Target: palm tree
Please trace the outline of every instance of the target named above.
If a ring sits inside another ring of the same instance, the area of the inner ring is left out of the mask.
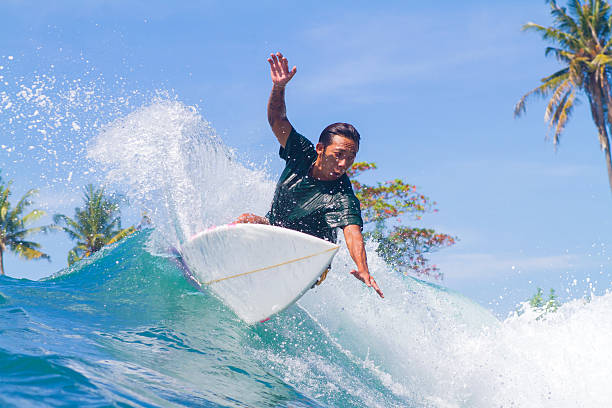
[[[66,232],[71,239],[76,242],[76,246],[68,252],[68,264],[71,265],[75,262],[96,252],[106,245],[117,241],[135,231],[134,226],[122,230],[118,203],[110,197],[105,196],[103,188],[95,188],[91,183],[85,188],[83,208],[76,207],[74,219],[62,214],[55,214],[53,219],[58,228]]]
[[[31,197],[38,191],[34,190],[27,191],[14,207],[9,203],[9,198],[11,194],[11,182],[4,184],[0,176],[0,275],[4,275],[3,257],[6,250],[10,250],[21,257],[29,260],[36,259],[51,259],[48,255],[39,250],[41,246],[39,243],[27,240],[30,235],[41,232],[47,232],[50,228],[47,226],[28,228],[28,225],[45,215],[44,211],[36,209],[31,211],[24,215],[25,210],[32,204]]]
[[[518,116],[526,111],[526,100],[532,96],[550,97],[545,112],[545,119],[553,133],[553,141],[555,148],[575,105],[577,93],[581,92],[588,98],[592,118],[598,131],[600,145],[605,155],[609,183],[612,191],[612,164],[609,135],[612,130],[612,94],[610,90],[610,76],[612,65],[612,42],[611,38],[612,22],[609,4],[604,0],[569,0],[567,8],[558,6],[555,0],[548,0],[553,18],[553,27],[545,27],[531,22],[524,25],[522,29],[535,31],[541,34],[543,39],[549,41],[555,46],[546,47],[545,56],[553,55],[564,65],[562,69],[542,79],[540,85],[522,97],[515,107],[514,114]]]

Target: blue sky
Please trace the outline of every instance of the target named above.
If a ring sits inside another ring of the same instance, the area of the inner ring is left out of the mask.
[[[549,24],[548,8],[544,1],[384,2],[347,1],[329,2],[182,2],[140,1],[38,2],[17,0],[0,2],[0,21],[5,35],[0,36],[0,64],[6,78],[29,82],[36,74],[47,73],[67,79],[98,78],[95,91],[103,95],[127,94],[137,89],[143,102],[156,90],[167,90],[185,104],[195,105],[228,144],[250,161],[268,163],[273,173],[281,172],[281,162],[276,159],[277,143],[267,125],[265,108],[270,87],[267,54],[280,49],[299,70],[287,91],[288,117],[299,131],[314,140],[322,128],[333,121],[353,122],[364,138],[358,159],[377,162],[379,169],[365,178],[368,182],[399,177],[415,185],[438,203],[439,213],[428,215],[418,224],[460,237],[460,243],[431,257],[447,276],[443,283],[496,310],[505,311],[535,292],[537,286],[580,297],[589,280],[601,291],[610,287],[612,269],[606,250],[611,241],[609,209],[612,202],[603,157],[584,101],[577,109],[557,151],[545,140],[544,103],[533,99],[522,119],[513,119],[513,105],[544,76],[559,68],[555,61],[544,57],[545,43],[535,34],[521,32],[521,25],[529,21]],[[42,136],[24,127],[9,137],[5,122],[0,144],[18,151],[0,150],[0,165],[6,178],[14,179],[16,195],[41,184],[41,174],[49,174],[49,163],[33,160],[26,145]],[[9,254],[5,264],[8,275],[35,279],[63,268],[69,243],[62,235],[41,238],[54,262],[24,262]],[[43,189],[38,200],[52,212],[70,213],[81,197],[71,189]],[[86,127],[64,137],[84,142],[94,135],[95,129]],[[87,169],[74,168],[74,185],[88,181]],[[103,124],[110,115],[107,111],[88,114]],[[12,81],[6,90],[14,92]]]

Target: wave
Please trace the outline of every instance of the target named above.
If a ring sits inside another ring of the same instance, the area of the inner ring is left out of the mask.
[[[352,261],[345,247],[338,253],[325,283],[309,292],[296,304],[262,324],[247,326],[210,292],[195,290],[167,250],[199,230],[234,219],[241,211],[265,212],[275,186],[265,171],[244,165],[194,110],[175,101],[157,101],[107,125],[89,145],[89,156],[107,170],[108,181],[124,187],[131,202],[150,211],[155,228],[138,232],[47,279],[38,282],[0,277],[0,363],[0,396],[0,405],[185,406],[279,407],[510,407],[595,407],[611,405],[612,395],[606,381],[612,356],[608,346],[612,339],[611,294],[595,297],[590,302],[572,301],[541,320],[528,313],[501,321],[466,297],[437,285],[399,274],[378,258],[372,242],[367,245],[370,268],[387,297],[383,300],[349,274]]]

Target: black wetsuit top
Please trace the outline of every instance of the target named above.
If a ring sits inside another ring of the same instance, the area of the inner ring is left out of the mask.
[[[307,139],[292,129],[285,146],[280,148],[279,156],[286,161],[286,166],[281,175],[276,188],[270,212],[266,216],[271,224],[303,232],[332,242],[336,242],[336,228],[351,225],[363,226],[359,201],[354,193],[349,179],[346,174],[334,181],[323,181],[315,179],[308,174],[317,157],[313,144]]]

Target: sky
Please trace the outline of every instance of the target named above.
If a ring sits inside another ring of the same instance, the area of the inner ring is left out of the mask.
[[[298,71],[287,89],[288,117],[298,131],[313,140],[327,124],[339,121],[352,122],[363,136],[358,159],[377,163],[378,169],[363,177],[368,183],[398,178],[415,185],[436,203],[439,211],[418,221],[405,217],[406,224],[431,227],[459,238],[458,244],[430,256],[445,276],[441,284],[462,293],[499,314],[513,310],[517,303],[533,295],[538,287],[555,289],[562,299],[584,296],[591,286],[598,294],[611,287],[612,269],[607,250],[612,241],[609,211],[612,201],[604,160],[584,97],[575,112],[556,150],[547,137],[543,101],[531,99],[526,115],[515,120],[512,109],[521,96],[538,85],[540,79],[560,68],[556,61],[543,55],[546,44],[537,34],[521,31],[522,24],[533,21],[547,25],[551,22],[546,2],[534,0],[438,2],[393,1],[271,2],[186,1],[171,3],[159,1],[68,1],[46,2],[6,0],[0,2],[0,22],[4,35],[0,36],[0,92],[17,93],[16,83],[31,83],[39,75],[63,79],[54,86],[58,92],[78,80],[91,84],[92,104],[113,99],[98,111],[87,111],[87,102],[80,105],[87,125],[74,126],[67,117],[65,138],[80,148],[117,114],[146,103],[159,91],[166,92],[185,104],[196,106],[227,144],[248,161],[268,165],[273,175],[282,171],[276,141],[266,122],[266,105],[271,84],[266,59],[270,52],[282,51]],[[8,123],[6,108],[0,129],[0,168],[5,179],[12,179],[16,198],[29,189],[42,186],[36,203],[51,213],[71,213],[80,202],[79,186],[91,180],[89,167],[62,159],[41,161],[36,145],[44,135],[16,122]],[[10,253],[4,263],[8,276],[32,279],[50,275],[66,266],[66,254],[72,243],[59,234],[39,238],[53,261],[22,261]],[[72,166],[71,186],[46,188],[54,173]]]

